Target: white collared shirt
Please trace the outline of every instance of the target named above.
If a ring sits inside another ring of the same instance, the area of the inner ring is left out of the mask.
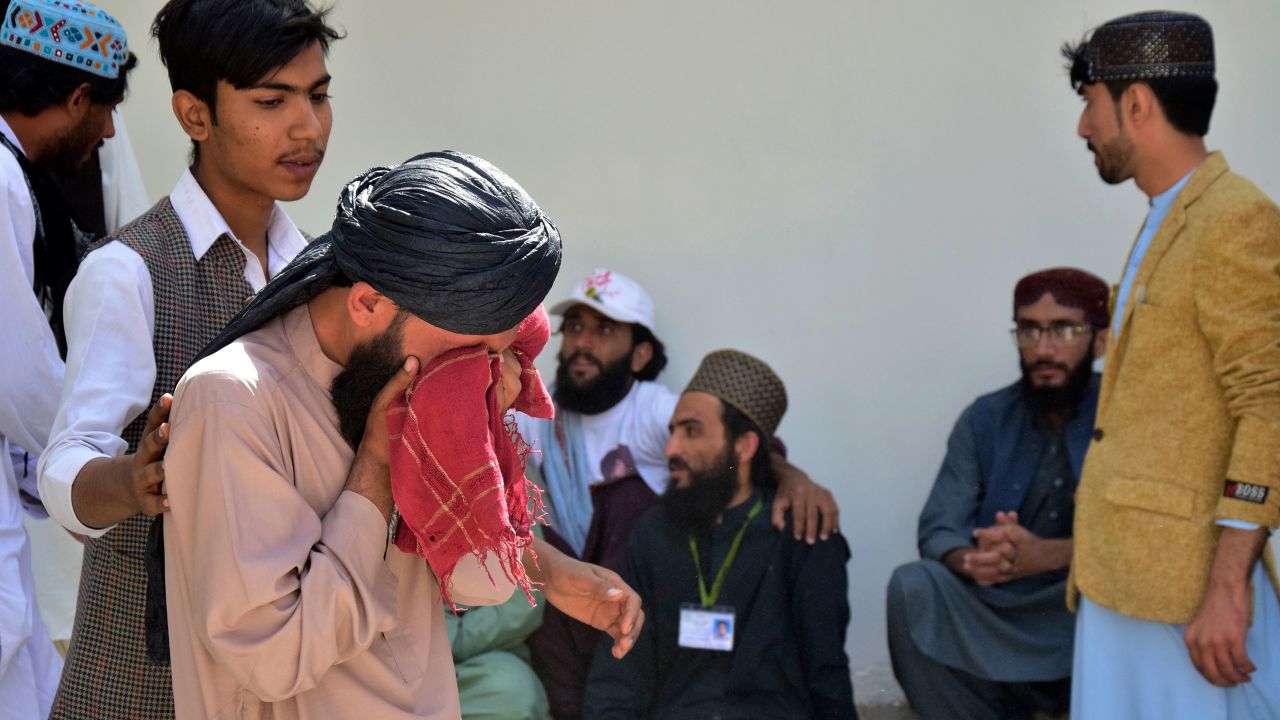
[[[4,328],[6,352],[0,354],[0,444],[16,444],[35,454],[45,446],[54,417],[64,368],[47,316],[34,291],[34,241],[37,223],[29,187],[17,159],[6,149],[0,147],[0,198],[4,211],[0,216],[0,327]],[[18,150],[23,148],[9,125],[0,116],[0,131]],[[9,465],[7,450],[0,462]]]
[[[23,525],[23,510],[32,511],[21,492],[34,495],[34,469],[11,461],[11,450],[16,461],[26,460],[20,447],[37,452],[45,446],[56,411],[63,366],[45,311],[33,290],[36,217],[30,191],[19,162],[8,149],[0,148],[0,326],[6,346],[0,357],[0,697],[4,715],[15,717],[45,717],[63,665],[47,634],[36,604],[29,540]],[[25,151],[11,127],[0,116],[0,133],[21,152]]]
[[[128,423],[148,409],[157,374],[153,348],[155,308],[152,281],[142,257],[120,242],[112,242],[87,255],[66,295],[64,316],[69,345],[61,402],[50,435],[51,441],[38,466],[40,495],[49,513],[68,530],[97,538],[112,528],[88,528],[76,517],[71,500],[72,485],[85,464],[98,457],[118,457],[128,449],[121,435]],[[191,242],[194,257],[198,262],[220,236],[227,233],[246,255],[245,279],[256,292],[268,282],[259,260],[234,234],[192,175],[186,170],[168,197]],[[306,246],[306,240],[281,207],[276,204],[268,224],[268,270],[273,277]]]

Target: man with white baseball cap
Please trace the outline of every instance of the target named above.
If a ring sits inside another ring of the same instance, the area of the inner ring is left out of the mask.
[[[550,313],[562,317],[559,362],[552,391],[556,411],[554,420],[540,420],[516,415],[520,433],[536,452],[530,455],[530,470],[540,469],[546,492],[542,495],[549,514],[546,540],[568,554],[614,569],[620,568],[631,531],[639,517],[656,504],[670,476],[665,450],[678,395],[655,381],[668,362],[664,346],[655,333],[655,307],[652,298],[633,278],[599,267],[575,286],[569,297],[551,307]],[[599,633],[548,607],[541,628],[530,638],[534,664],[546,687],[552,713],[559,720],[579,719],[584,686]],[[775,453],[774,462],[781,486],[772,510],[774,526],[784,528],[786,512],[791,509],[797,538],[826,539],[837,526],[838,513],[833,496]]]

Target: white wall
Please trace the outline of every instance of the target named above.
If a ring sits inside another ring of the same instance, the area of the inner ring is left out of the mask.
[[[793,405],[781,427],[796,462],[839,495],[844,533],[851,545],[849,650],[855,668],[884,663],[883,588],[893,567],[915,557],[915,519],[936,471],[951,423],[970,399],[1016,378],[1015,352],[1007,336],[1012,285],[1025,272],[1056,264],[1081,265],[1115,282],[1146,207],[1134,186],[1103,186],[1074,128],[1081,105],[1069,88],[1057,48],[1102,21],[1146,7],[1134,2],[1025,0],[594,2],[339,0],[334,17],[350,34],[331,51],[335,123],[328,156],[309,197],[289,209],[313,233],[327,228],[341,183],[370,165],[400,161],[422,150],[453,148],[486,156],[523,184],[561,228],[567,258],[553,300],[598,263],[640,279],[658,300],[659,333],[673,352],[663,380],[678,390],[707,350],[734,345],[770,361],[787,382]],[[1280,147],[1277,142],[1280,5],[1270,0],[1190,0],[1181,7],[1206,14],[1215,27],[1222,89],[1209,139],[1271,196],[1280,196]],[[160,0],[102,0],[124,23],[142,60],[124,111],[152,197],[168,192],[183,166],[187,145],[169,111],[167,80],[146,32]]]

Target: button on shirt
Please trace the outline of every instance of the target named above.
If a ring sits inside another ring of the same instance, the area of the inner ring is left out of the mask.
[[[112,528],[88,528],[77,519],[71,501],[72,484],[84,465],[95,458],[121,456],[128,448],[121,435],[128,423],[148,409],[156,377],[153,343],[155,307],[151,277],[142,257],[122,243],[114,241],[88,254],[67,292],[64,314],[69,347],[61,401],[52,429],[49,445],[39,464],[39,490],[48,512],[67,529],[92,537],[100,536]],[[188,169],[168,197],[190,240],[194,257],[198,262],[221,235],[229,235],[246,255],[245,279],[256,292],[268,282],[257,256],[240,242]],[[276,204],[268,224],[268,270],[273,277],[306,246],[305,238],[283,210]]]

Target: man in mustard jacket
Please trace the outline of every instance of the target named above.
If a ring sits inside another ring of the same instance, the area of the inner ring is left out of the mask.
[[[1072,718],[1280,718],[1280,607],[1274,583],[1261,564],[1268,530],[1280,523],[1280,209],[1247,180],[1231,172],[1221,153],[1207,151],[1204,140],[1217,91],[1211,27],[1200,17],[1180,13],[1152,12],[1122,17],[1098,27],[1087,41],[1066,48],[1072,83],[1085,102],[1078,128],[1104,181],[1114,185],[1130,179],[1151,199],[1148,217],[1136,241],[1115,298],[1110,355],[1104,373],[1095,429],[1078,492],[1069,604],[1078,604]]]

